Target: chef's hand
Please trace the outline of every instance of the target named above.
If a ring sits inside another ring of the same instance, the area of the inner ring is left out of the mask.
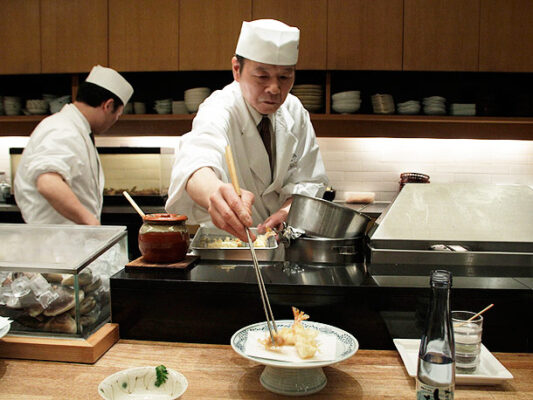
[[[287,219],[290,208],[293,198],[289,198],[278,211],[277,211],[269,217],[261,224],[257,226],[259,234],[264,234],[268,228],[275,229],[273,230],[279,231],[283,228],[283,224]]]
[[[254,194],[241,188],[241,197],[238,196],[232,184],[228,183],[221,183],[218,187],[209,197],[208,211],[215,226],[237,237],[246,243],[248,241],[245,229],[252,225],[251,211],[254,200]],[[251,234],[251,239],[255,241],[255,235]]]

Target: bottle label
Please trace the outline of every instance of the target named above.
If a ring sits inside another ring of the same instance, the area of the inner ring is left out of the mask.
[[[417,389],[417,400],[454,400],[454,385],[440,387],[436,387],[419,382]]]

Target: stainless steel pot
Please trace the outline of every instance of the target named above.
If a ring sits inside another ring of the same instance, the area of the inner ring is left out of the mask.
[[[303,236],[296,239],[291,240],[289,245],[286,249],[286,260],[298,263],[335,264],[340,265],[360,262],[364,261],[363,248],[363,238],[338,238],[308,237]]]
[[[347,238],[361,236],[364,234],[367,226],[370,221],[369,217],[350,208],[321,199],[302,195],[294,195],[294,199],[290,208],[286,223],[291,227],[301,229],[309,236],[314,236],[326,238]]]

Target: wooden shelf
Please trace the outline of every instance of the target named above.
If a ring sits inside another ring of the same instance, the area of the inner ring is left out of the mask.
[[[533,118],[503,117],[470,117],[413,115],[415,116],[360,114],[345,115],[333,114],[312,114],[311,118],[318,137],[381,137],[414,138],[493,139],[533,140]],[[195,114],[183,115],[148,115],[124,115],[110,130],[105,136],[179,136],[189,131]],[[28,136],[36,126],[45,116],[0,116],[0,136]]]

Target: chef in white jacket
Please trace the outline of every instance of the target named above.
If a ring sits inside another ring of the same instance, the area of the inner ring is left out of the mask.
[[[57,113],[42,120],[32,133],[17,169],[14,184],[15,198],[25,222],[30,223],[99,225],[103,199],[104,177],[99,158],[94,142],[94,134],[103,134],[117,121],[133,92],[132,86],[117,72],[112,69],[96,65],[91,71],[85,82],[80,85],[75,102],[66,105]]]
[[[295,67],[298,56],[299,30],[276,20],[258,20],[243,23],[232,64],[234,82],[213,94],[203,102],[193,123],[192,130],[181,138],[173,169],[166,208],[168,212],[186,214],[191,223],[203,224],[210,221],[216,226],[246,241],[245,227],[257,225],[261,232],[268,227],[278,227],[286,220],[293,194],[321,196],[327,184],[327,178],[309,115],[297,98],[289,93],[295,81]],[[231,183],[225,159],[225,147],[231,145],[238,178],[242,191],[242,198],[238,197]]]

